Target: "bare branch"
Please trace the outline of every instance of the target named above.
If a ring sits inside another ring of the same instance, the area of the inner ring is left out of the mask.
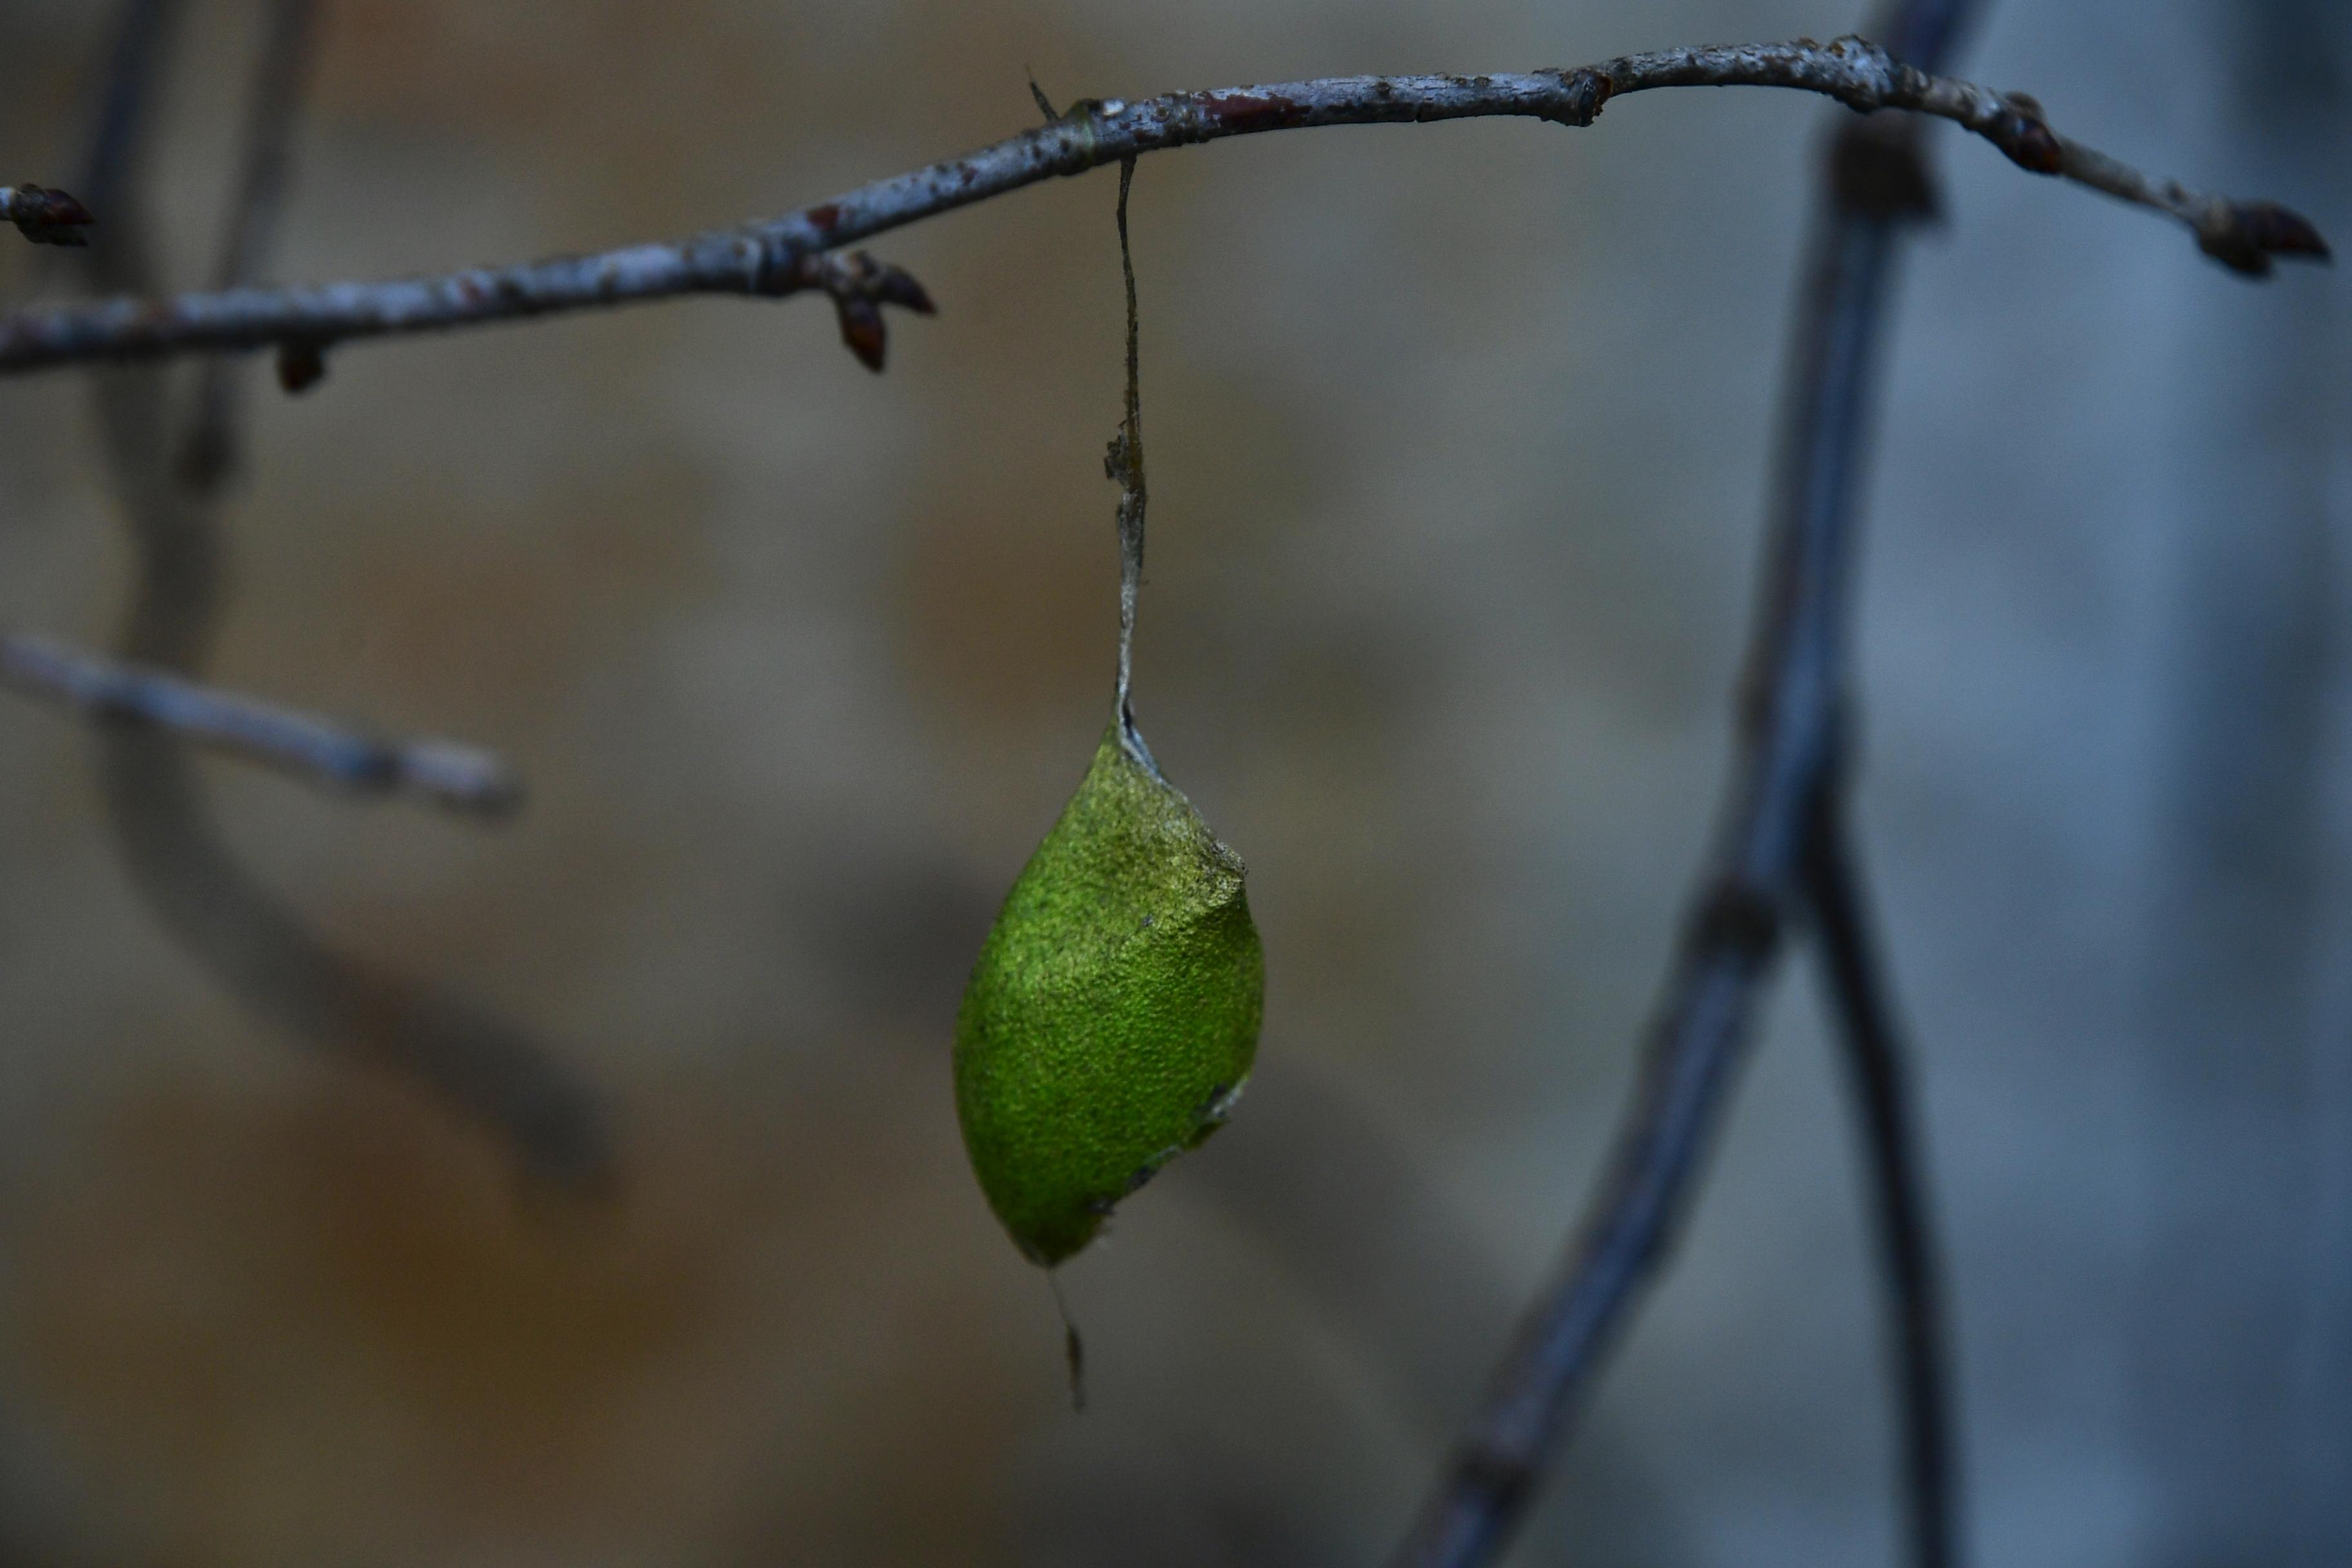
[[[1871,931],[1868,910],[1847,837],[1843,804],[1825,792],[1809,843],[1804,882],[1816,945],[1854,1093],[1873,1192],[1880,1256],[1893,1311],[1906,1495],[1916,1568],[1948,1568],[1960,1559],[1958,1472],[1944,1291],[1926,1194],[1926,1183],[1905,1056]]]
[[[1846,509],[1822,503],[1822,483],[1843,487],[1852,468],[1843,448],[1854,426],[1841,410],[1858,400],[1872,309],[1822,310],[1822,300],[1874,300],[1885,261],[1886,226],[1832,228],[1815,263],[1813,289],[1824,336],[1802,340],[1795,385],[1814,390],[1799,401],[1786,460],[1790,475],[1775,522],[1763,621],[1744,678],[1743,730],[1717,847],[1685,922],[1672,972],[1644,1048],[1642,1076],[1601,1184],[1558,1277],[1524,1321],[1486,1398],[1396,1561],[1412,1568],[1464,1568],[1493,1560],[1519,1520],[1543,1467],[1573,1418],[1639,1294],[1664,1258],[1722,1108],[1793,899],[1814,806],[1836,739],[1838,602],[1842,596]]]
[[[1650,1034],[1635,1107],[1620,1132],[1603,1184],[1562,1273],[1522,1324],[1488,1394],[1395,1561],[1402,1568],[1465,1568],[1494,1560],[1520,1520],[1539,1476],[1640,1290],[1660,1260],[1705,1148],[1746,1034],[1756,993],[1770,968],[1780,930],[1781,907],[1736,867],[1686,921],[1663,1009]],[[1745,809],[1741,861],[1774,859],[1768,845],[1786,825],[1785,784],[1775,777]]]
[[[502,1138],[532,1180],[577,1197],[601,1196],[616,1185],[618,1164],[604,1108],[590,1089],[540,1043],[488,1010],[331,947],[297,911],[252,877],[221,831],[183,735],[152,723],[104,726],[101,773],[110,824],[129,875],[161,925],[249,1009],[315,1047],[415,1082]],[[169,672],[193,683],[210,655],[225,605],[226,542],[215,499],[173,463],[175,410],[164,375],[153,370],[103,370],[94,377],[101,436],[124,519],[137,547],[137,575],[117,651],[127,666]],[[152,138],[148,118],[164,30],[176,16],[177,0],[126,0],[88,186],[108,192],[109,226],[91,254],[94,273],[110,287],[145,287],[154,275],[134,188]]]
[[[0,632],[0,683],[25,695],[75,709],[92,718],[167,730],[189,742],[253,761],[327,787],[363,795],[411,795],[452,809],[495,817],[510,814],[522,802],[520,782],[500,759],[477,748],[437,739],[394,741],[320,717],[178,677],[163,670],[109,660],[42,637]]]
[[[1802,873],[1817,953],[1826,973],[1866,1156],[1886,1306],[1893,1328],[1906,1521],[1914,1568],[1953,1568],[1963,1560],[1962,1493],[1944,1290],[1900,1041],[1874,953],[1859,876],[1845,841],[1852,749],[1835,736],[1817,786]],[[1836,561],[1820,612],[1832,629],[1832,676],[1843,702],[1846,660],[1836,641],[1853,537],[1876,348],[1889,309],[1900,224],[1935,212],[1934,186],[1912,121],[1890,126],[1890,116],[1874,116],[1848,126],[1834,140],[1815,220],[1817,257],[1858,251],[1858,264],[1842,268],[1825,258],[1799,303],[1800,379],[1790,394],[1796,451],[1783,459],[1783,527],[1811,512],[1822,514]],[[1900,58],[1927,69],[1938,68],[1979,8],[1975,0],[1889,0],[1885,32]]]
[[[1554,1283],[1524,1321],[1484,1404],[1396,1559],[1411,1568],[1469,1568],[1498,1554],[1643,1289],[1664,1259],[1720,1116],[1787,919],[1819,868],[1821,825],[1834,805],[1845,681],[1844,622],[1857,480],[1881,317],[1898,224],[1934,210],[1933,188],[1908,130],[1865,119],[1833,143],[1800,315],[1763,609],[1742,685],[1742,731],[1717,846],[1691,908],[1644,1055],[1642,1077],[1599,1192]],[[1899,1320],[1904,1325],[1913,1556],[1922,1568],[1948,1568],[1957,1542],[1939,1307],[1901,1107],[1892,1035],[1874,988],[1839,992],[1871,1077],[1861,1085]],[[1890,32],[1934,61],[1965,21],[1966,0],[1916,0],[1895,9]],[[1839,976],[1857,987],[1871,981],[1857,902],[1846,898],[1822,922]],[[2029,168],[2047,163],[2038,112],[2003,147]]]
[[[1311,127],[1517,116],[1588,126],[1612,99],[1665,87],[1747,85],[1816,91],[1864,112],[1891,108],[1951,120],[1991,142],[2022,167],[2074,180],[2180,218],[2210,251],[2239,265],[2251,256],[2326,254],[2315,230],[2282,209],[2238,204],[2147,178],[2055,134],[2028,101],[1902,66],[1879,46],[1849,37],[1825,46],[1807,42],[1675,50],[1626,57],[1591,67],[1514,75],[1341,78],[1174,94],[1138,101],[1083,100],[1056,120],[971,153],[887,179],[772,220],[671,242],[400,280],[338,283],[277,290],[239,289],[163,300],[118,299],[74,308],[23,311],[0,320],[0,371],[20,372],[95,358],[147,358],[300,342],[319,349],[346,340],[429,331],[698,293],[778,297],[822,284],[808,258],[1059,175],[1072,175],[1147,153],[1241,135]]]

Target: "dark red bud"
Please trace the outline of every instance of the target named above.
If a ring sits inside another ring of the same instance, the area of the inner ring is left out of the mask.
[[[281,342],[277,352],[276,365],[278,378],[283,390],[290,395],[299,395],[322,381],[326,374],[323,345],[306,340]]]
[[[2199,246],[2204,253],[2242,275],[2260,279],[2271,273],[2274,256],[2300,258],[2325,262],[2332,259],[2331,250],[2314,225],[2298,214],[2273,202],[2233,204],[2218,219],[2199,225]]]
[[[895,265],[885,265],[874,283],[874,292],[880,301],[899,306],[925,315],[936,314],[936,305],[919,282],[908,273]]]
[[[877,304],[857,295],[844,295],[835,299],[843,342],[867,369],[878,374],[884,369],[887,333]]]
[[[16,187],[9,216],[24,236],[32,243],[82,247],[89,242],[80,230],[94,224],[96,219],[79,201],[65,191],[28,184]]]
[[[1997,130],[1995,139],[2006,155],[2018,165],[2034,173],[2053,175],[2062,172],[2063,161],[2063,146],[2055,133],[2039,119],[2017,110]]]
[[[2314,224],[2301,215],[2278,204],[2268,202],[2239,203],[2232,210],[2238,225],[2263,252],[2284,256],[2305,257],[2322,261],[2332,260],[2332,249]]]

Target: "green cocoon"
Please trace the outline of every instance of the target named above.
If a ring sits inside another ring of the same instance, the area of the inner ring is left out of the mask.
[[[1140,742],[1113,724],[1074,796],[1014,883],[979,956],[958,1016],[954,1064],[959,1114],[972,1165],[992,1207],[1026,1256],[1050,1268],[1086,1246],[1115,1204],[1220,1126],[1250,1071],[1262,1019],[1264,969],[1261,945],[1245,901],[1243,864],[1157,770]]]

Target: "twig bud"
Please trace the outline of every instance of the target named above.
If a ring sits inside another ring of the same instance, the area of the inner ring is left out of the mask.
[[[323,345],[312,340],[289,340],[278,344],[276,361],[277,374],[281,386],[289,395],[299,395],[317,384],[327,374]]]
[[[86,247],[89,239],[81,231],[97,221],[77,198],[62,190],[27,184],[7,188],[0,210],[31,243],[76,247]]]
[[[2276,203],[2261,201],[2217,205],[2198,226],[2199,248],[2235,271],[2251,278],[2269,275],[2276,256],[2330,263],[2333,253],[2324,237],[2307,218]]]

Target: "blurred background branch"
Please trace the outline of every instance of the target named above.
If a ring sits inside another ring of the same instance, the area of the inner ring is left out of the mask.
[[[499,759],[478,749],[438,739],[389,740],[336,721],[160,671],[105,659],[48,638],[27,634],[0,633],[0,681],[23,694],[57,703],[101,721],[154,726],[192,743],[217,749],[333,789],[362,795],[410,794],[456,810],[499,817],[520,806],[521,783]]]
[[[305,78],[310,68],[320,9],[319,0],[271,0],[261,52],[248,92],[239,188],[233,194],[213,287],[222,292],[259,281],[263,277],[287,197],[295,131],[299,121]],[[209,495],[235,470],[241,424],[237,404],[245,380],[235,362],[215,358],[203,364],[185,447],[180,458],[182,481],[198,496]]]
[[[117,841],[132,879],[166,931],[256,1012],[319,1048],[406,1078],[504,1139],[530,1180],[574,1194],[604,1194],[616,1179],[609,1131],[594,1095],[547,1048],[481,1007],[336,951],[245,870],[213,820],[194,759],[173,727],[112,725],[101,731],[103,785]],[[138,550],[138,579],[118,648],[126,664],[191,678],[203,671],[217,634],[225,595],[225,541],[214,495],[234,448],[237,408],[226,381],[209,374],[198,400],[193,447],[181,431],[168,382],[153,370],[105,369],[96,374],[99,416],[120,502]],[[89,250],[92,284],[102,289],[151,291],[156,272],[140,190],[155,102],[179,16],[173,0],[127,0],[82,187],[105,213],[103,238]],[[224,264],[252,280],[285,193],[287,153],[310,31],[312,0],[276,0],[249,121]],[[404,757],[377,752],[356,759],[447,786],[501,793],[475,760],[439,752]],[[281,725],[275,735],[281,753],[294,739]],[[215,701],[208,712],[216,724],[230,718]]]
[[[1795,328],[1761,619],[1741,692],[1742,738],[1714,858],[1702,875],[1610,1172],[1553,1288],[1530,1314],[1484,1406],[1398,1558],[1414,1568],[1464,1568],[1492,1561],[1504,1547],[1650,1276],[1664,1261],[1696,1184],[1790,913],[1811,912],[1863,1126],[1892,1322],[1912,1561],[1921,1568],[1948,1568],[1959,1556],[1959,1520],[1945,1305],[1904,1062],[1849,851],[1844,803],[1851,678],[1847,649],[1857,495],[1872,418],[1874,372],[1899,229],[1937,210],[1915,123],[1882,115],[1842,127],[1828,148]],[[1896,0],[1875,29],[1899,60],[1935,71],[1968,18],[1967,0]]]
[[[1904,1500],[1914,1561],[1921,1568],[1947,1568],[1962,1558],[1963,1529],[1959,1439],[1946,1290],[1907,1059],[1899,1035],[1847,835],[1843,808],[1832,789],[1809,837],[1804,881],[1816,952],[1832,999],[1864,1144],[1867,1197],[1878,1226],[1878,1247],[1888,1299]]]

